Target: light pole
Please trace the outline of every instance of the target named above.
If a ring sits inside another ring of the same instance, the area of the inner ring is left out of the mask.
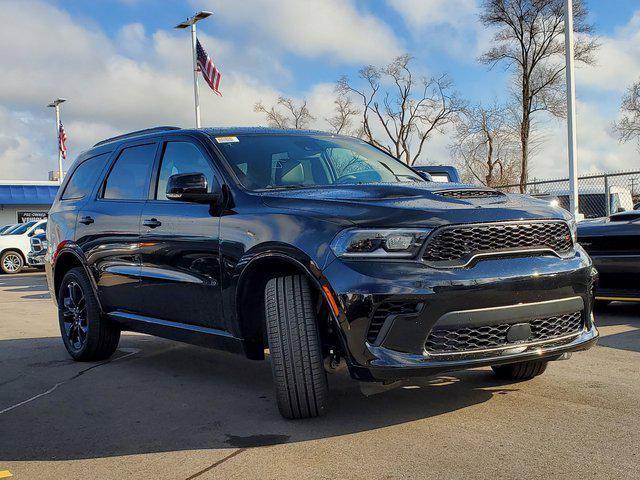
[[[57,153],[58,151],[58,180],[61,185],[62,182],[62,155],[60,141],[60,109],[59,105],[67,100],[63,98],[58,98],[46,106],[55,109],[56,123]]]
[[[569,169],[570,212],[576,221],[578,218],[578,189],[577,166],[576,112],[576,106],[574,70],[573,16],[572,0],[565,0],[565,17],[564,21],[565,35],[566,86],[567,94],[567,117],[568,139]]]
[[[196,128],[201,128],[199,97],[198,72],[196,44],[197,43],[196,30],[196,23],[201,20],[210,16],[213,12],[205,11],[200,11],[190,18],[176,26],[177,29],[184,29],[190,26],[191,28],[193,67],[194,89],[195,110]]]

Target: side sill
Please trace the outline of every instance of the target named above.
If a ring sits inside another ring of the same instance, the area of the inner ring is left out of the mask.
[[[245,354],[244,341],[240,338],[235,337],[227,331],[211,328],[168,321],[121,311],[115,311],[107,314],[109,318],[121,325],[124,329],[200,346],[227,351],[239,354]]]

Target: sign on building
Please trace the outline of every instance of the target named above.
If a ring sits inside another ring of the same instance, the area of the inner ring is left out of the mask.
[[[17,219],[18,223],[26,223],[32,221],[37,221],[43,219],[47,217],[47,211],[17,211]]]

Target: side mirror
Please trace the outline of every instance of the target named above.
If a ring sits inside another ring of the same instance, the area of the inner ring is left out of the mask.
[[[425,180],[430,182],[434,181],[433,180],[431,176],[428,172],[416,170],[416,171],[419,175],[421,177]]]
[[[33,233],[33,235],[37,235],[44,234],[46,232],[45,229],[41,228],[37,228]]]
[[[185,173],[183,174],[177,174],[170,176],[167,183],[166,194],[168,199],[173,200],[197,203],[209,203],[217,201],[220,197],[220,192],[212,193],[208,192],[208,183],[205,175],[201,173]]]

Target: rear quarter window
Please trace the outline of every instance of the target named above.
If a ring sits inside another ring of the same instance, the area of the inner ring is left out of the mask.
[[[62,195],[61,200],[80,199],[90,194],[97,180],[98,175],[100,174],[111,152],[91,157],[83,162],[73,171]]]

